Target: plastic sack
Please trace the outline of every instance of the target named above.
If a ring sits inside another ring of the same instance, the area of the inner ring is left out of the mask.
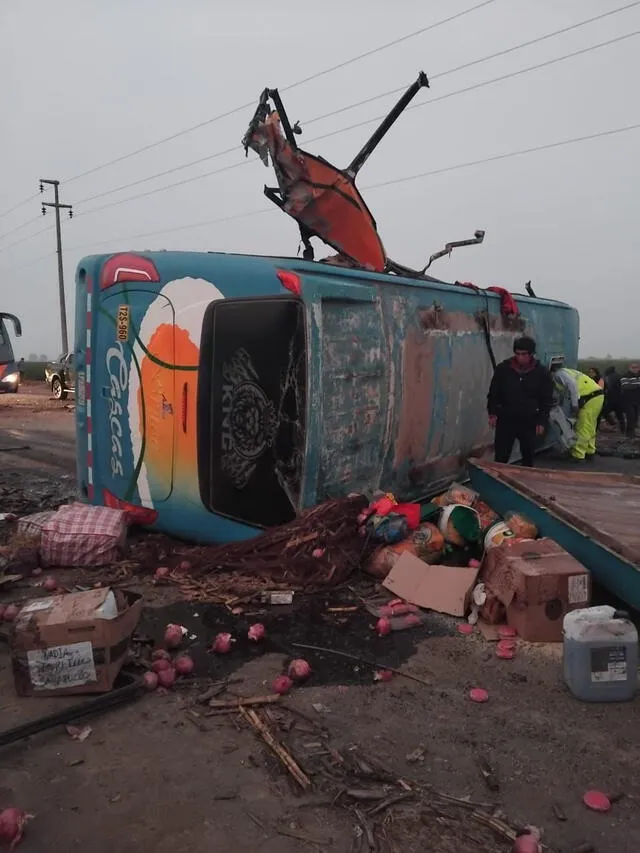
[[[78,503],[62,506],[43,526],[40,546],[41,560],[44,566],[86,567],[107,565],[118,560],[124,548],[127,528],[125,513],[121,510],[104,507],[90,506]]]
[[[468,487],[458,483],[454,482],[449,488],[444,497],[444,505],[458,505],[472,507],[479,497],[478,493]]]
[[[532,540],[537,538],[539,532],[537,526],[524,515],[516,512],[508,512],[505,516],[505,520],[509,528],[517,539]]]
[[[562,407],[558,405],[552,408],[549,416],[549,420],[552,428],[551,433],[555,446],[562,451],[568,451],[576,444],[576,435],[574,427],[575,422],[570,419]]]
[[[474,502],[473,507],[478,514],[480,523],[481,530],[486,530],[499,520],[500,516],[487,504],[479,499]]]

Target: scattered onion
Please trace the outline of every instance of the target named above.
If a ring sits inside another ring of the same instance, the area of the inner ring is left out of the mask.
[[[378,618],[375,628],[377,633],[379,637],[386,636],[392,632],[392,628],[391,623],[389,619],[385,617]]]
[[[152,663],[152,671],[158,674],[161,672],[172,668],[171,662],[168,660],[163,658],[159,658]]]
[[[286,675],[280,675],[275,679],[273,683],[272,688],[274,692],[280,695],[286,695],[293,686],[293,681]]]
[[[172,666],[166,669],[162,669],[157,675],[159,687],[168,688],[172,687],[175,682],[176,678],[176,671]]]
[[[168,624],[165,630],[164,641],[165,646],[170,649],[179,647],[183,638],[183,632],[181,626],[176,624]]]
[[[265,626],[260,623],[256,623],[251,625],[248,631],[248,639],[255,642],[261,641],[265,636]]]
[[[184,574],[191,571],[192,565],[189,561],[183,560],[177,565],[176,570],[180,573]]]
[[[195,666],[191,657],[187,655],[182,655],[176,659],[174,664],[176,673],[180,676],[189,675],[193,673]]]
[[[20,842],[23,835],[25,825],[32,815],[27,814],[21,809],[14,807],[10,807],[0,811],[0,842],[9,842],[9,850],[13,851]]]
[[[143,686],[147,691],[152,692],[157,688],[159,679],[156,672],[146,672],[143,678]]]
[[[49,592],[55,591],[58,587],[58,583],[54,577],[48,576],[43,583],[44,589]]]
[[[308,678],[311,673],[311,668],[308,662],[303,659],[293,659],[289,665],[288,672],[289,677],[294,681],[302,681]]]
[[[159,660],[161,659],[169,661],[171,660],[170,654],[164,649],[156,649],[152,654],[152,660]]]
[[[3,620],[9,622],[13,622],[18,615],[19,609],[16,604],[9,604],[4,608]]]
[[[512,853],[541,853],[542,849],[540,842],[540,836],[539,831],[532,827],[531,829],[516,837],[512,849]]]
[[[379,682],[377,681],[384,682],[388,682],[392,680],[394,676],[393,672],[389,670],[382,670],[374,672],[374,681]]]
[[[161,566],[163,567],[159,567],[155,570],[154,577],[154,582],[160,582],[164,580],[168,577],[170,573],[170,569],[165,566]]]
[[[226,654],[231,650],[232,638],[230,633],[219,633],[216,637],[212,646],[213,651],[219,654]]]

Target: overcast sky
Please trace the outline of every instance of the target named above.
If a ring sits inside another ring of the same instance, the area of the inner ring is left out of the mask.
[[[280,212],[181,230],[173,228],[269,207],[261,188],[273,178],[252,153],[247,165],[91,214],[93,208],[244,160],[239,143],[252,113],[252,107],[78,180],[70,177],[257,98],[264,86],[282,87],[477,4],[480,0],[325,0],[320,4],[279,0],[226,3],[201,0],[0,0],[0,161],[3,165],[0,213],[37,191],[38,177],[61,178],[61,201],[74,203],[75,218],[63,222],[64,260],[71,337],[75,267],[81,256],[95,252],[158,248],[296,254],[299,236],[294,222]],[[439,276],[518,290],[531,278],[538,294],[571,302],[581,313],[581,355],[638,356],[639,262],[637,244],[640,130],[624,133],[366,191],[368,185],[640,122],[637,91],[640,68],[640,35],[554,65],[406,112],[362,171],[359,180],[390,257],[416,267],[447,241],[470,237],[477,227],[486,230],[485,243],[439,261],[430,271]],[[413,81],[420,69],[434,77],[430,91],[418,94],[415,104],[640,29],[640,5],[563,35],[438,79],[438,73],[626,4],[624,0],[494,0],[482,8],[283,94],[290,117],[302,122]],[[54,228],[9,248],[9,244],[53,223],[53,215],[18,229],[41,212],[39,197],[0,220],[0,234],[18,228],[0,241],[1,308],[21,315],[24,331],[18,355],[60,350]],[[385,113],[397,95],[309,124],[301,142]],[[310,150],[345,166],[375,126],[369,125],[308,144]],[[235,152],[94,201],[83,199],[237,145]],[[135,235],[166,230],[163,234],[134,240]]]

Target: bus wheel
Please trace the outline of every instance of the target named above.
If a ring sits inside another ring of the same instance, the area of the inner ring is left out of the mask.
[[[67,399],[68,394],[64,389],[61,380],[57,377],[52,380],[52,394],[55,400],[63,400]]]

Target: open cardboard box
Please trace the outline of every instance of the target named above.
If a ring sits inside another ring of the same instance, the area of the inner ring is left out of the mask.
[[[142,597],[130,592],[101,588],[87,591],[36,599],[26,603],[19,613],[10,636],[10,651],[16,692],[20,696],[53,696],[86,693],[102,693],[110,690],[124,662],[131,638],[141,615]],[[97,611],[105,606],[110,592],[114,593],[117,612],[112,618],[103,618]]]
[[[396,562],[383,582],[383,586],[399,598],[423,608],[458,617],[464,617],[469,609],[471,595],[479,573],[479,568],[427,564],[411,553],[405,551]]]

